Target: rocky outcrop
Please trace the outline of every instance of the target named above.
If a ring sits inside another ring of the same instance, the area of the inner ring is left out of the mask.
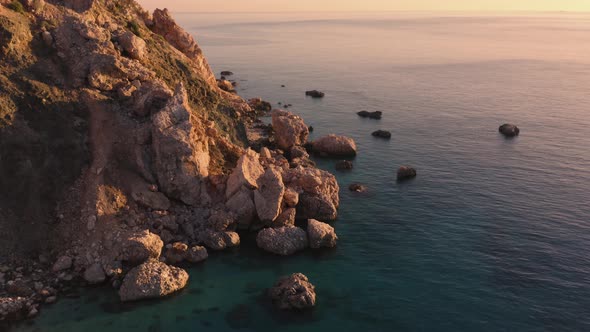
[[[342,171],[349,170],[353,169],[353,163],[350,161],[346,160],[342,160],[337,162],[336,162],[335,166],[336,170],[340,170]]]
[[[382,112],[380,111],[368,112],[370,111],[361,111],[357,113],[360,117],[364,118],[377,119],[381,119],[382,117]]]
[[[198,263],[203,261],[207,259],[208,257],[208,253],[205,247],[199,246],[194,246],[189,249],[185,258],[188,262],[193,263]]]
[[[267,223],[275,220],[279,216],[285,191],[285,187],[283,183],[282,177],[280,172],[272,167],[269,167],[263,175],[258,180],[258,189],[254,193],[254,198],[257,214],[260,220]]]
[[[316,299],[315,286],[309,282],[309,279],[304,275],[300,273],[296,273],[289,276],[280,278],[269,291],[269,295],[275,307],[285,310],[300,310],[313,307],[316,303]]]
[[[232,82],[225,80],[217,80],[217,86],[222,90],[227,92],[234,93],[235,91],[234,84],[233,86]]]
[[[120,30],[115,33],[114,38],[126,54],[133,59],[140,60],[144,58],[147,54],[147,49],[146,42],[142,39],[130,31]]]
[[[318,221],[314,219],[309,219],[308,222],[307,231],[309,242],[310,247],[313,249],[317,249],[322,247],[326,247],[330,248],[335,247],[338,239],[333,227],[325,223]]]
[[[250,189],[258,189],[258,180],[265,172],[260,162],[258,153],[248,148],[245,153],[241,156],[227,181],[226,190],[226,198],[230,198],[243,188]]]
[[[203,127],[195,126],[191,108],[188,102],[187,92],[183,86],[179,85],[176,90],[174,96],[162,110],[153,116],[152,139],[154,167],[161,190],[168,196],[179,200],[190,205],[200,205],[207,201],[206,193],[202,188],[203,182],[209,173],[208,169],[210,160],[208,140]]]
[[[356,156],[357,150],[356,144],[353,139],[348,137],[331,134],[332,135],[325,136],[313,141],[312,146],[314,153],[325,157],[345,157]]]
[[[207,248],[218,251],[233,247],[239,246],[240,242],[240,236],[235,232],[227,231],[223,232],[208,230],[203,232],[201,241]]]
[[[23,297],[0,297],[0,321],[9,321],[18,320],[24,318],[28,315],[29,311],[27,304],[27,299]]]
[[[239,191],[232,196],[226,203],[225,205],[227,209],[236,215],[237,222],[239,228],[247,229],[252,223],[257,215],[256,211],[256,207],[254,203],[254,195],[252,190],[242,187]]]
[[[313,98],[323,98],[325,95],[326,94],[322,92],[317,90],[310,90],[305,92],[306,96],[309,96]]]
[[[520,130],[516,125],[510,124],[505,124],[499,127],[499,132],[506,136],[507,137],[514,137],[519,135],[520,131]]]
[[[365,192],[367,191],[367,187],[364,185],[358,183],[354,183],[350,185],[349,186],[349,190],[353,192],[357,192],[360,193]]]
[[[123,302],[165,297],[184,288],[188,282],[189,276],[185,270],[175,267],[169,266],[161,262],[155,261],[149,261],[132,269],[125,277],[119,291],[120,298]]]
[[[372,136],[379,138],[390,139],[392,135],[391,136],[391,132],[383,130],[377,130],[372,133]]]
[[[281,149],[288,151],[295,146],[301,146],[305,144],[309,135],[309,130],[307,126],[299,116],[297,116],[290,112],[283,110],[273,110],[272,115],[272,126],[274,131],[274,135],[277,146]]]
[[[142,206],[150,208],[156,210],[167,210],[170,208],[171,204],[170,200],[163,194],[159,192],[153,192],[146,190],[141,191],[136,191],[132,193],[132,197],[136,202]]]
[[[103,268],[101,264],[97,263],[90,265],[85,271],[84,274],[84,279],[90,284],[98,284],[102,283],[106,280],[106,276]]]
[[[140,264],[150,259],[158,259],[161,254],[163,246],[163,242],[158,235],[152,233],[147,230],[128,233],[119,245],[117,259],[123,261],[136,265],[136,264]]]
[[[411,167],[406,166],[402,166],[398,169],[397,174],[397,181],[401,181],[414,178],[418,175],[415,169]]]
[[[288,187],[299,193],[299,202],[297,206],[298,217],[308,219],[335,220],[337,216],[337,211],[339,204],[339,187],[335,177],[328,172],[313,168],[296,167],[285,172],[283,178]]]
[[[304,249],[308,246],[307,234],[303,229],[296,227],[282,227],[278,228],[267,228],[260,231],[257,236],[256,240],[258,247],[272,253],[285,256],[293,254]]]

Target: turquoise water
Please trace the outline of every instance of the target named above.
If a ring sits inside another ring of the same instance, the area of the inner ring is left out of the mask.
[[[203,264],[190,269],[191,280],[188,289],[168,300],[129,305],[119,305],[115,292],[108,288],[96,288],[83,293],[80,299],[65,299],[44,310],[40,318],[14,331],[234,331],[336,331],[589,331],[590,323],[590,15],[559,14],[507,16],[391,13],[354,15],[346,14],[250,14],[230,15],[178,14],[179,22],[195,34],[215,71],[233,70],[240,95],[287,103],[315,129],[313,136],[336,133],[354,137],[360,150],[351,173],[336,173],[333,160],[318,160],[318,166],[335,172],[342,188],[340,215],[334,225],[341,240],[337,249],[317,252],[308,251],[288,258],[273,257],[255,248],[253,237],[243,237],[243,247],[231,252],[215,253]],[[287,315],[271,310],[261,295],[279,276],[303,271],[317,287],[318,308],[304,315]],[[413,165],[419,176],[411,182],[395,183],[395,170],[401,165]],[[520,125],[521,137],[505,140],[496,130],[505,121]],[[355,113],[360,110],[383,111],[383,120],[360,119]],[[366,195],[352,194],[346,189],[351,182],[362,182],[370,188]],[[380,128],[393,132],[391,141],[372,138],[371,132]],[[311,100],[303,95],[310,88],[327,92],[323,100]]]

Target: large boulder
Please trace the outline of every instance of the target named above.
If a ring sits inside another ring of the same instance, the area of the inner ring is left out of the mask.
[[[267,251],[284,256],[293,254],[298,251],[305,249],[308,245],[307,233],[303,229],[296,227],[288,227],[272,228],[267,228],[260,231],[257,236],[256,240],[258,247]]]
[[[147,55],[146,42],[140,38],[130,31],[121,31],[121,33],[115,37],[117,41],[126,55],[133,59],[138,60],[142,59]]]
[[[346,157],[355,156],[357,152],[357,148],[355,143],[353,139],[348,137],[331,134],[331,135],[324,136],[316,140],[312,143],[313,152],[321,156],[330,157]]]
[[[118,260],[125,261],[131,264],[140,264],[150,259],[157,259],[160,257],[163,246],[163,242],[158,235],[152,233],[147,230],[128,233],[121,242],[119,250]]]
[[[142,206],[156,210],[167,210],[170,208],[171,204],[170,200],[163,194],[159,192],[154,192],[146,190],[138,191],[132,192],[132,197],[136,203]]]
[[[201,246],[192,246],[188,251],[186,256],[186,260],[191,263],[198,263],[208,258],[208,253],[205,247]]]
[[[257,213],[260,220],[264,222],[273,222],[279,215],[285,191],[285,187],[283,183],[281,173],[272,167],[270,167],[266,170],[265,174],[258,179],[258,189],[254,193],[254,199]]]
[[[69,255],[65,255],[59,257],[52,267],[52,271],[55,272],[59,272],[71,268],[73,261],[72,257],[68,256]]]
[[[516,125],[510,124],[505,124],[499,127],[499,132],[506,136],[507,137],[514,137],[519,135],[520,131],[520,130]]]
[[[374,119],[381,119],[382,117],[382,112],[380,111],[368,112],[370,111],[359,111],[361,112],[357,112],[357,113],[360,117]]]
[[[288,151],[294,146],[300,146],[305,144],[309,135],[309,131],[308,127],[299,116],[297,116],[290,112],[283,110],[272,110],[272,126],[274,131],[274,135],[277,146],[281,149]]]
[[[314,168],[297,167],[297,168],[287,170],[283,178],[288,187],[299,193],[299,202],[297,205],[297,212],[299,217],[307,219],[317,219],[329,221],[336,219],[339,205],[339,187],[335,177],[328,172]]]
[[[106,276],[103,268],[101,264],[97,263],[90,265],[85,271],[84,274],[84,279],[90,284],[99,284],[105,281],[106,280]]]
[[[314,285],[310,283],[308,278],[304,275],[300,273],[296,273],[289,276],[283,277],[278,280],[273,287],[269,290],[269,294],[274,306],[280,309],[287,310],[301,310],[315,306],[316,302],[316,295]]]
[[[256,209],[253,198],[253,192],[249,189],[243,188],[232,196],[225,204],[226,208],[230,211],[236,215],[239,228],[248,228],[251,224],[256,216]]]
[[[335,247],[338,239],[333,227],[325,223],[318,221],[314,219],[308,219],[308,225],[307,232],[309,240],[310,247],[313,249],[317,249],[323,247],[328,247],[330,248]]]
[[[264,170],[260,162],[258,153],[248,148],[246,151],[239,159],[236,166],[229,177],[227,182],[226,191],[226,198],[230,198],[244,187],[248,189],[254,189],[258,188],[258,183],[257,185],[258,178],[264,174]]]
[[[175,94],[161,111],[152,116],[152,139],[154,168],[161,190],[169,197],[177,199],[189,205],[197,205],[207,198],[201,197],[201,193],[206,194],[205,190],[201,190],[203,182],[209,173],[208,168],[210,160],[208,141],[204,126],[195,126],[191,120],[192,111],[189,104],[186,90],[181,83],[176,89]]]
[[[210,230],[205,230],[201,235],[201,241],[207,248],[218,251],[237,246],[240,244],[240,239],[239,235],[235,232],[221,232]]]
[[[189,249],[187,244],[180,242],[176,242],[171,245],[167,246],[166,255],[166,262],[170,264],[176,264],[180,263],[185,260]]]
[[[188,282],[189,276],[185,270],[175,267],[169,266],[161,262],[151,260],[144,263],[131,270],[125,277],[120,288],[119,293],[120,298],[123,302],[164,297],[184,288]]]

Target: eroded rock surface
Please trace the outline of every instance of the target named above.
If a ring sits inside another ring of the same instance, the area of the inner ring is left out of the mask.
[[[156,261],[148,261],[132,269],[125,277],[119,291],[120,299],[125,302],[164,297],[180,290],[184,288],[188,282],[189,276],[185,270]]]
[[[309,282],[309,279],[301,273],[296,273],[289,276],[283,277],[278,280],[273,287],[268,291],[273,303],[277,308],[285,310],[301,310],[315,306],[316,300],[315,286]]]

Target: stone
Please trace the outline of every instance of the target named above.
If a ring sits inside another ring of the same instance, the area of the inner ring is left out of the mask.
[[[247,101],[252,110],[254,110],[261,113],[266,113],[271,111],[272,110],[272,106],[269,102],[265,101],[260,98],[253,98]]]
[[[72,257],[65,255],[60,257],[59,257],[57,261],[53,264],[52,271],[54,272],[58,272],[69,269],[72,267],[72,263],[73,263]]]
[[[161,262],[151,260],[144,263],[131,270],[124,278],[119,291],[120,298],[123,302],[165,297],[184,288],[188,282],[189,276],[185,270],[167,265]]]
[[[336,162],[335,166],[336,170],[352,170],[353,168],[353,163],[350,161],[346,160],[342,160],[337,162]]]
[[[382,117],[382,112],[380,111],[371,112],[367,111],[361,111],[357,113],[360,117],[374,119],[381,119]]]
[[[520,130],[516,125],[510,124],[503,124],[503,125],[499,127],[499,132],[506,136],[507,137],[514,137],[519,135],[520,131]]]
[[[124,31],[115,38],[125,53],[127,55],[131,58],[137,60],[142,60],[146,56],[147,52],[146,42],[141,38],[136,35],[130,31]]]
[[[175,242],[167,249],[166,254],[166,262],[170,264],[177,264],[183,261],[184,261],[187,256],[188,252],[189,249],[187,244],[180,242]]]
[[[161,238],[157,235],[152,233],[147,230],[142,230],[144,231],[130,232],[121,242],[119,251],[118,260],[125,261],[131,264],[140,264],[150,259],[159,259],[164,244]]]
[[[402,166],[398,169],[397,174],[397,180],[400,181],[409,179],[414,178],[418,175],[415,169],[407,166]]]
[[[97,217],[94,215],[92,215],[88,217],[87,222],[87,230],[91,231],[95,229],[97,220]]]
[[[266,171],[258,180],[258,189],[254,193],[254,200],[257,214],[260,220],[264,222],[273,222],[279,215],[285,191],[285,187],[283,183],[281,173],[270,166]]]
[[[238,227],[243,228],[248,228],[251,224],[256,216],[256,209],[253,198],[253,192],[249,189],[243,187],[243,188],[231,197],[225,204],[226,208],[234,214],[236,215]]]
[[[279,228],[267,228],[260,231],[257,235],[256,240],[258,247],[272,253],[285,256],[293,254],[298,251],[304,250],[308,245],[307,233],[302,229],[298,227],[281,227]]]
[[[301,310],[315,306],[316,302],[315,286],[309,282],[309,279],[304,275],[300,273],[296,273],[289,276],[280,278],[269,291],[269,295],[275,307],[284,310]]]
[[[85,271],[84,274],[84,279],[90,284],[98,284],[102,283],[106,280],[106,276],[103,268],[101,264],[97,263],[90,265]]]
[[[348,137],[331,134],[332,135],[325,136],[313,141],[312,146],[314,154],[315,153],[325,157],[340,157],[355,156],[357,152],[357,148],[355,143],[353,139]]]
[[[236,217],[233,213],[222,210],[212,210],[210,216],[207,221],[207,227],[212,230],[220,232],[236,228],[232,226],[236,223]]]
[[[305,92],[306,96],[311,96],[313,98],[323,98],[325,95],[326,94],[322,92],[317,90],[310,90]]]
[[[300,146],[293,146],[290,151],[290,156],[292,159],[297,158],[308,158],[310,157],[304,147]]]
[[[282,212],[272,224],[272,227],[278,228],[280,227],[289,226],[293,226],[295,225],[296,215],[296,209],[294,208],[287,208]]]
[[[310,219],[316,219],[328,221],[336,219],[338,213],[339,199],[339,186],[334,176],[328,172],[314,168],[296,167],[298,168],[289,169],[284,176],[284,180],[288,187],[299,193],[299,201],[297,205],[297,213],[299,218]]]
[[[12,282],[9,282],[6,287],[6,291],[11,295],[17,296],[28,297],[34,294],[36,292],[23,280],[19,279]]]
[[[366,186],[356,183],[352,183],[354,184],[349,185],[349,190],[353,192],[357,192],[359,193],[366,192],[367,190]]]
[[[208,253],[205,247],[201,246],[192,246],[188,251],[186,256],[186,260],[191,263],[198,263],[207,259],[208,257]]]
[[[226,198],[230,198],[244,186],[245,187],[252,190],[258,188],[257,180],[264,174],[264,170],[260,162],[258,153],[248,148],[245,153],[239,159],[236,166],[228,179],[226,189]]]
[[[154,192],[147,190],[143,191],[136,191],[132,193],[132,197],[136,203],[144,207],[150,208],[154,210],[167,210],[170,208],[171,204],[170,200],[163,194],[159,192]]]
[[[224,91],[232,93],[235,92],[235,89],[233,84],[230,81],[221,79],[217,81],[217,84],[220,89]]]
[[[230,71],[221,71],[220,75],[223,76],[230,76],[234,75],[234,73]]]
[[[291,188],[286,188],[285,191],[283,198],[283,202],[289,207],[296,207],[299,202],[299,193],[293,189]]]
[[[391,132],[383,130],[378,130],[374,132],[373,131],[372,136],[379,138],[390,139],[392,135],[391,136]]]
[[[271,114],[272,118],[272,125],[274,132],[275,141],[278,147],[288,152],[292,147],[304,145],[307,141],[309,134],[309,129],[302,119],[290,112],[283,110],[273,110]]]
[[[44,43],[47,47],[52,47],[54,42],[53,37],[50,32],[46,31],[43,31],[41,35]]]
[[[210,249],[218,251],[223,250],[227,248],[238,246],[240,243],[240,239],[238,234],[234,232],[217,232],[210,230],[206,230],[208,231],[203,232],[201,240],[206,247]]]
[[[29,310],[27,304],[27,299],[23,297],[0,297],[0,319],[3,320],[12,321],[19,320],[25,318],[28,314]]]
[[[330,248],[335,247],[338,239],[333,227],[325,223],[318,221],[314,219],[309,219],[308,222],[307,235],[308,233],[309,244],[312,249],[317,249],[322,247],[326,247]]]

